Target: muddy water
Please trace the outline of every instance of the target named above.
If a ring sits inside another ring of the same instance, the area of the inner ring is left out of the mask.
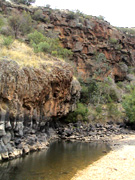
[[[0,180],[70,180],[74,175],[77,171],[87,167],[89,164],[97,160],[108,152],[110,151],[110,149],[108,145],[103,143],[94,143],[74,142],[57,141],[52,143],[51,144],[48,150],[41,151],[39,152],[35,152],[24,157],[20,158],[10,161],[1,163],[0,166]]]

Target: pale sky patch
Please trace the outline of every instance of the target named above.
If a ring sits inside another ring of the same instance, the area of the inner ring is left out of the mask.
[[[86,14],[90,15],[97,16],[101,15],[105,17],[105,21],[106,20],[111,23],[111,25],[122,27],[135,27],[135,0],[81,0],[65,0],[67,1],[61,0],[36,0],[36,5],[42,6],[46,6],[48,4],[53,8],[62,9],[77,10],[77,9]]]

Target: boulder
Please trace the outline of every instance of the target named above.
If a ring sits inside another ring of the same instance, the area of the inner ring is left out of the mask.
[[[83,44],[80,42],[76,42],[75,46],[73,50],[73,52],[81,52],[83,49]]]
[[[11,134],[8,130],[6,133],[7,134],[3,136],[2,139],[2,140],[5,145],[10,142],[11,138]]]

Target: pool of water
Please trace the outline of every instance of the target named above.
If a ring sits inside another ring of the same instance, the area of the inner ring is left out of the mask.
[[[88,165],[97,160],[111,150],[110,149],[110,148],[107,144],[103,143],[92,143],[64,141],[57,141],[51,143],[50,147],[46,150],[41,151],[32,153],[24,157],[19,158],[11,161],[0,163],[0,180],[70,180],[78,170],[85,169]]]

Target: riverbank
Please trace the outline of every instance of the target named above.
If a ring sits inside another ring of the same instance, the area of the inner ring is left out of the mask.
[[[123,123],[114,124],[113,122],[109,122],[105,124],[101,124],[99,123],[93,124],[81,122],[73,123],[62,123],[58,121],[51,122],[45,123],[45,125],[36,130],[30,126],[31,127],[24,127],[23,132],[24,132],[22,137],[18,136],[11,137],[10,133],[6,134],[2,139],[1,141],[0,152],[0,161],[17,158],[18,157],[22,156],[31,152],[41,150],[45,148],[48,148],[49,145],[52,140],[60,139],[77,141],[88,142],[98,141],[103,142],[111,142],[113,137],[123,137],[130,134],[131,135],[135,134],[135,132],[133,131]]]
[[[77,174],[71,179],[74,180],[130,180],[128,179],[133,180],[135,179],[135,170],[134,172],[135,166],[135,134],[129,135],[118,135],[110,138],[110,142],[109,140],[112,150],[112,151],[97,161],[90,165],[85,169],[81,171],[77,172]]]

